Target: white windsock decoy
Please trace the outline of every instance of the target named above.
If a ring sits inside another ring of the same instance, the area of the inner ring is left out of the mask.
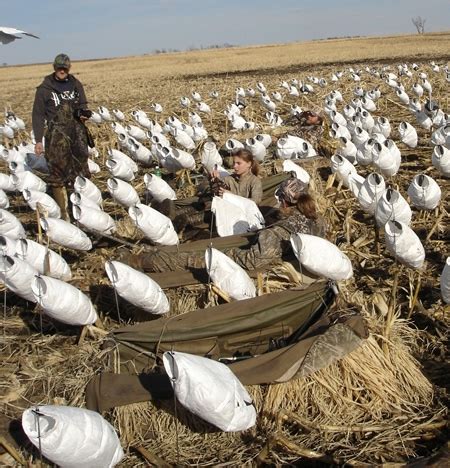
[[[278,91],[276,91],[271,93],[272,98],[276,101],[281,102],[283,101],[283,99],[281,95]]]
[[[261,82],[258,82],[256,86],[257,90],[262,94],[266,94],[267,90],[265,85]]]
[[[131,218],[134,223],[143,233],[146,237],[156,244],[165,245],[177,245],[179,242],[178,236],[170,219],[156,210],[146,205],[139,204],[133,207],[130,207],[128,211]]]
[[[384,178],[380,174],[372,173],[367,176],[362,184],[358,193],[358,201],[361,207],[366,213],[370,214],[374,214],[376,206],[379,200],[383,194],[386,189]]]
[[[348,119],[352,118],[355,115],[356,111],[354,107],[350,105],[347,104],[343,109],[344,116]]]
[[[129,136],[136,139],[137,140],[142,142],[146,140],[147,140],[147,134],[145,130],[141,128],[134,125],[128,125],[125,127]]]
[[[368,96],[364,96],[361,100],[362,106],[364,109],[370,112],[376,111],[377,109],[375,102],[369,97]]]
[[[347,138],[347,139],[351,140],[351,134],[347,126],[340,125],[335,122],[333,122],[331,126],[331,128],[329,132],[330,137],[338,139],[338,138],[343,137]]]
[[[47,185],[42,179],[33,173],[29,171],[23,171],[25,172],[20,172],[10,175],[11,181],[17,191],[22,192],[26,189],[30,190],[34,190],[44,192],[46,191]]]
[[[374,214],[378,226],[383,227],[390,220],[400,221],[408,225],[411,223],[412,212],[410,206],[401,194],[394,189],[388,188],[383,193],[377,203]]]
[[[359,148],[365,145],[365,143],[369,140],[370,136],[368,132],[361,127],[357,126],[356,125],[353,131],[352,142]]]
[[[31,302],[36,302],[32,289],[31,284],[35,276],[39,274],[37,270],[29,263],[19,258],[5,255],[0,256],[0,282],[4,283],[6,287],[17,295]]]
[[[139,169],[138,165],[127,155],[121,151],[118,150],[113,148],[109,148],[107,152],[109,158],[123,161],[129,166],[130,166],[133,171],[133,172],[137,172]]]
[[[234,113],[230,115],[229,119],[234,130],[242,130],[245,128],[246,122],[245,118],[238,114]]]
[[[47,275],[65,281],[70,281],[72,277],[71,271],[67,263],[64,258],[49,248],[29,239],[22,238],[16,241],[16,256],[22,260],[27,262],[41,274]]]
[[[146,129],[150,129],[151,127],[151,121],[147,115],[143,110],[135,110],[131,112],[131,114],[134,119],[138,124]]]
[[[350,279],[353,275],[353,271],[351,262],[347,255],[340,250],[336,245],[321,237],[300,233],[291,235],[290,241],[295,255],[299,261],[300,265],[304,267],[313,274],[337,281]]]
[[[88,236],[80,229],[70,223],[60,219],[52,218],[41,218],[40,221],[41,226],[50,240],[64,247],[76,250],[87,251],[92,248],[92,243]]]
[[[161,104],[159,103],[152,103],[150,106],[153,111],[157,113],[161,113],[163,112],[163,108]]]
[[[359,86],[355,88],[354,89],[353,91],[356,96],[360,97],[364,96],[365,92],[363,88],[360,86]]]
[[[420,209],[427,210],[432,210],[438,206],[441,198],[441,189],[434,179],[424,174],[418,174],[413,179],[409,187],[407,192],[413,206],[415,206]]]
[[[260,142],[267,148],[271,145],[272,141],[272,137],[268,134],[257,134],[255,137],[256,140]]]
[[[88,158],[88,169],[90,173],[91,174],[95,174],[100,173],[101,170],[99,165],[95,162],[92,159]]]
[[[30,208],[35,212],[37,208],[37,204],[39,204],[39,208],[42,214],[52,218],[61,218],[61,212],[60,208],[54,199],[49,195],[43,192],[32,190],[25,189],[22,193],[24,199],[27,203]]]
[[[369,133],[372,132],[373,128],[375,124],[375,121],[371,114],[367,110],[363,110],[360,112],[361,124],[362,128],[369,132]]]
[[[118,178],[128,182],[132,181],[135,177],[133,170],[124,160],[118,160],[110,158],[106,161],[105,165],[112,177]]]
[[[276,153],[278,158],[283,159],[292,159],[296,158],[298,153],[301,149],[301,144],[304,140],[300,138],[289,135],[285,136],[285,137],[278,139],[277,144]]]
[[[81,176],[77,176],[74,183],[74,190],[79,193],[80,193],[94,202],[101,207],[102,204],[102,197],[101,192],[95,184],[85,177]]]
[[[165,157],[162,162],[163,167],[170,172],[176,172],[181,169],[195,169],[195,160],[193,156],[189,153],[180,149],[163,147],[162,151]]]
[[[22,428],[32,444],[42,451],[42,455],[56,465],[69,468],[79,467],[92,468],[112,468],[120,462],[124,455],[119,439],[114,429],[99,413],[82,408],[75,407],[43,405],[25,410],[22,415]]]
[[[136,270],[127,265],[117,261],[107,261],[105,264],[106,273],[114,288],[121,297],[137,307],[153,314],[164,314],[170,311],[170,305],[167,297],[159,285],[147,275]]]
[[[146,166],[151,165],[153,158],[152,151],[137,140],[134,140],[130,146],[130,152],[135,160]],[[138,171],[133,171],[136,172]]]
[[[355,198],[357,198],[361,187],[364,181],[364,177],[360,175],[355,172],[356,173],[350,173],[348,177],[348,187],[350,191],[351,191]]]
[[[331,111],[329,115],[333,122],[337,123],[338,125],[347,126],[347,121],[345,117],[339,112],[335,111]]]
[[[296,158],[303,159],[312,157],[317,156],[317,154],[315,150],[311,144],[305,140],[303,140],[300,145],[299,151],[297,152],[296,157]]]
[[[192,91],[191,94],[193,100],[197,102],[201,102],[202,99],[200,93],[199,93],[196,91]]]
[[[116,120],[121,121],[123,121],[125,119],[125,115],[124,114],[121,110],[117,109],[112,109],[112,112]]]
[[[386,223],[385,228],[385,241],[388,251],[401,263],[411,268],[418,269],[422,267],[425,259],[425,253],[424,248],[420,240],[413,230],[405,223],[391,220]]]
[[[194,134],[194,129],[191,125],[185,124],[183,123],[181,127],[181,131],[184,131],[188,136],[192,138]]]
[[[337,155],[338,153],[341,157],[342,156],[348,160],[353,164],[357,163],[356,162],[356,158],[357,148],[353,142],[344,137],[342,137],[338,140],[340,140],[340,146],[337,150]]]
[[[256,424],[256,411],[251,398],[244,386],[226,365],[211,359],[185,353],[171,351],[163,353],[163,363],[177,399],[183,406],[197,416],[225,432],[245,431]]]
[[[4,209],[0,209],[0,235],[4,235],[14,239],[17,239],[22,237],[26,237],[24,228],[18,218],[16,218],[13,214],[9,212]]]
[[[268,96],[262,95],[261,100],[262,105],[270,112],[275,112],[277,106],[276,105]]]
[[[188,119],[190,125],[193,126],[194,126],[199,123],[202,123],[202,120],[200,116],[195,112],[189,112]]]
[[[199,122],[193,125],[193,134],[192,139],[197,143],[204,140],[208,138],[208,133],[202,122]]]
[[[92,115],[91,116],[88,120],[96,124],[101,124],[103,121],[102,117],[98,112],[92,111]]]
[[[8,192],[12,192],[16,190],[16,188],[11,179],[9,175],[2,173],[0,173],[0,189]]]
[[[0,137],[11,139],[13,139],[15,134],[14,129],[10,126],[6,124],[1,126],[0,127]]]
[[[450,149],[449,149],[442,145],[436,145],[433,151],[432,158],[432,163],[435,168],[445,177],[450,177]]]
[[[72,210],[74,219],[86,229],[91,231],[108,234],[112,234],[116,229],[116,225],[114,219],[104,211],[90,208],[82,205],[73,205]]]
[[[440,285],[441,295],[443,300],[446,304],[450,304],[450,257],[447,257],[444,268],[443,268],[440,279]]]
[[[350,173],[356,173],[356,170],[353,164],[347,159],[339,154],[336,154],[331,157],[331,169],[332,173],[336,173],[339,180],[341,180],[344,186],[348,189],[349,183],[348,178]]]
[[[98,109],[98,114],[101,116],[102,120],[102,121],[109,122],[113,120],[113,118],[107,108],[103,106],[99,106]]]
[[[424,112],[420,111],[413,111],[413,113],[415,117],[417,122],[421,127],[427,129],[425,130],[430,130],[433,124],[433,122],[431,118]]]
[[[307,171],[298,165],[296,164],[291,160],[284,160],[283,163],[283,172],[287,172],[295,175],[295,177],[301,181],[305,186],[308,186],[310,182],[310,176]]]
[[[127,208],[128,208],[137,204],[141,202],[136,191],[133,186],[122,180],[117,178],[109,178],[107,181],[107,186],[108,190],[112,196],[118,203]]]
[[[422,109],[422,104],[421,104],[419,99],[415,98],[412,98],[410,101],[409,108],[411,111],[412,112],[420,112]]]
[[[255,130],[256,126],[256,122],[246,121],[244,124],[243,130],[246,131]]]
[[[245,145],[247,149],[251,152],[255,159],[259,162],[263,162],[267,152],[266,148],[263,143],[262,143],[255,138],[249,138],[245,141]]]
[[[256,91],[253,88],[249,87],[245,90],[246,94],[246,97],[253,97],[256,95]]]
[[[166,125],[170,126],[168,127],[175,127],[180,129],[181,131],[183,123],[175,116],[173,114],[166,119]],[[170,128],[169,129],[166,130],[170,130]]]
[[[172,200],[176,200],[176,195],[175,191],[171,188],[169,184],[160,177],[150,174],[144,174],[144,182],[149,193],[157,202],[161,202],[166,199]]]
[[[101,210],[102,208],[93,201],[82,194],[78,192],[74,192],[69,196],[70,200],[73,205],[81,206],[85,206],[94,209]]]
[[[283,121],[280,115],[274,112],[267,112],[265,115],[267,120],[270,126],[271,125],[273,129],[282,125]]]
[[[208,248],[205,252],[205,257],[206,269],[213,283],[220,289],[230,296],[233,300],[239,300],[248,299],[256,296],[256,288],[253,282],[245,270],[238,265],[224,253],[214,248]]]
[[[245,89],[242,87],[237,87],[235,91],[235,95],[236,97],[240,97],[244,98],[246,94],[245,93]]]
[[[412,88],[413,91],[416,96],[420,98],[423,94],[424,92],[423,88],[419,83],[415,83]]]
[[[5,190],[0,189],[0,208],[3,209],[8,209],[10,205],[8,197],[4,191]]]
[[[383,176],[388,177],[395,175],[398,171],[400,167],[401,162],[401,158],[397,152],[391,152],[388,146],[379,142],[375,142],[372,148],[372,162],[375,167]]]
[[[300,113],[304,110],[301,107],[296,104],[294,104],[290,106],[290,114],[296,116],[298,114],[302,114]]]
[[[47,276],[35,276],[31,283],[31,288],[36,301],[42,308],[45,314],[54,319],[66,324],[79,326],[90,325],[96,322],[98,318],[97,314],[93,305],[89,298],[77,288],[61,280]]]
[[[120,123],[116,122],[112,122],[111,125],[112,130],[113,128],[114,133],[118,135],[121,134],[126,134],[126,128]]]
[[[217,148],[215,143],[211,141],[204,142],[200,155],[201,155],[201,161],[202,165],[206,168],[208,172],[211,172],[214,168],[215,165],[222,166],[223,162],[222,158]]]
[[[396,94],[401,103],[402,103],[405,105],[409,105],[410,99],[407,93],[401,89],[397,89],[396,92]]]
[[[432,91],[432,86],[430,82],[429,82],[427,78],[423,78],[425,79],[422,79],[422,84],[423,90],[427,92],[431,95]]]
[[[290,96],[297,97],[300,95],[299,91],[297,87],[293,85],[292,85],[290,86],[289,87],[288,92]]]
[[[416,129],[410,124],[408,122],[402,121],[399,125],[398,129],[400,136],[401,141],[411,148],[416,148],[418,141],[418,137]]]
[[[177,143],[187,150],[190,151],[195,149],[196,145],[192,138],[188,134],[187,132],[182,130],[178,128],[172,128],[170,133],[173,135]]]
[[[239,151],[239,150],[244,149],[244,144],[238,140],[231,138],[229,138],[225,143],[225,149],[232,154],[234,154]]]
[[[209,114],[210,112],[211,114],[211,109],[209,105],[204,102],[197,102],[197,110],[200,112]]]
[[[180,105],[185,108],[188,108],[190,106],[191,102],[189,98],[185,96],[184,96],[180,98]]]
[[[210,97],[214,99],[218,99],[219,95],[219,92],[216,90],[212,90],[209,94]]]
[[[17,240],[5,235],[0,235],[0,255],[4,255],[13,257],[16,253],[16,248]]]

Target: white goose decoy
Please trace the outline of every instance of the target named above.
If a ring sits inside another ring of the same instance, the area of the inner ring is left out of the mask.
[[[421,97],[423,96],[424,90],[422,86],[418,83],[415,83],[412,88],[413,91],[416,96],[420,98]]]
[[[245,92],[246,92],[246,97],[254,97],[256,95],[256,91],[253,88],[249,87],[248,87]]]
[[[376,206],[379,200],[383,194],[386,189],[384,178],[380,174],[376,173],[370,173],[366,178],[362,184],[358,193],[358,201],[361,207],[366,213],[370,214],[374,214]]]
[[[105,121],[109,122],[113,120],[113,118],[107,108],[103,106],[99,106],[98,108],[98,112],[101,117],[103,121]]]
[[[400,140],[408,146],[408,147],[413,148],[417,147],[418,141],[418,137],[416,129],[412,125],[405,121],[404,121],[399,124],[398,130],[400,135]]]
[[[159,103],[152,103],[151,106],[150,106],[153,111],[157,113],[161,113],[163,112],[163,108],[161,104]]]
[[[447,257],[445,264],[445,265],[441,274],[440,283],[441,295],[443,299],[443,300],[446,304],[450,304],[450,257]]]
[[[424,174],[419,174],[414,177],[407,191],[409,197],[410,197],[412,205],[420,209],[429,210],[436,208],[440,201],[441,197],[441,189],[434,179]]]
[[[8,27],[0,26],[0,43],[5,44],[7,44],[12,42],[17,39],[22,39],[19,35],[24,35],[38,39],[40,39],[39,37],[35,35],[19,29]]]
[[[184,108],[188,108],[190,106],[191,102],[189,98],[185,96],[184,96],[180,98],[180,105]]]
[[[445,177],[450,177],[450,149],[449,149],[442,145],[436,145],[433,151],[432,158],[432,163],[435,168]]]
[[[422,267],[425,259],[425,253],[424,248],[420,240],[413,230],[405,223],[395,220],[389,220],[385,226],[385,240],[388,251],[403,264],[411,268],[418,269]]]
[[[196,92],[197,91],[192,91],[191,95],[194,101],[198,102],[198,103],[202,101],[202,99],[200,93]]]
[[[117,121],[123,121],[125,119],[125,115],[124,114],[121,110],[117,109],[112,109],[113,114]]]
[[[219,92],[215,90],[212,90],[209,94],[210,97],[214,99],[218,99],[219,95]]]
[[[390,220],[400,221],[408,225],[411,223],[412,212],[410,206],[401,194],[396,190],[389,188],[384,191],[377,204],[375,210],[375,218],[379,227],[384,227],[386,223]]]

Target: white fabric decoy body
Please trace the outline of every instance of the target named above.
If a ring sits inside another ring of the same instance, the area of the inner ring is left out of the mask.
[[[0,256],[0,281],[4,283],[7,288],[19,296],[31,302],[36,302],[32,289],[31,284],[33,280],[39,273],[34,267],[27,262],[17,257],[4,256]]]
[[[205,256],[206,268],[210,276],[212,281],[216,286],[229,295],[232,299],[239,300],[251,298],[256,296],[256,288],[251,279],[245,271],[225,254],[217,249],[209,248],[205,252]]]
[[[90,231],[108,234],[112,234],[116,229],[116,223],[112,217],[104,211],[90,208],[82,205],[74,205],[72,208],[73,218],[86,229]]]
[[[54,218],[41,218],[40,221],[41,226],[50,240],[64,247],[76,250],[89,251],[92,247],[92,242],[86,234],[77,227],[63,220]]]
[[[161,202],[166,199],[172,200],[176,200],[176,195],[175,191],[171,188],[169,184],[160,177],[152,174],[144,174],[144,182],[149,193],[157,202]]]
[[[379,200],[385,191],[386,189],[384,178],[378,173],[370,173],[366,178],[362,184],[358,193],[358,201],[361,207],[365,212],[370,214],[374,214],[376,206]]]
[[[109,279],[119,295],[132,304],[152,314],[166,314],[170,309],[170,305],[166,295],[158,284],[147,275],[136,270],[127,265],[117,261],[109,261],[105,263],[105,269]]]
[[[52,318],[68,325],[81,326],[93,324],[97,321],[98,317],[94,307],[90,299],[85,294],[75,287],[61,280],[47,276],[35,276],[31,283],[31,287],[35,300],[42,308],[45,314]]]
[[[403,264],[411,268],[418,269],[422,267],[425,259],[425,253],[424,248],[420,240],[413,230],[409,226],[402,222],[398,221],[388,221],[385,226],[385,240],[388,251]]]
[[[4,209],[0,209],[0,235],[5,235],[11,238],[16,239],[23,237],[26,237],[24,228],[21,222],[11,213]]]
[[[411,200],[411,204],[419,209],[432,210],[438,206],[441,198],[441,189],[435,180],[425,174],[418,174],[413,179],[408,189],[407,193]]]
[[[327,240],[320,237],[302,233],[292,234],[290,238],[294,253],[300,264],[313,274],[338,281],[343,280],[347,280],[353,276],[353,271],[351,262],[347,255],[341,251],[338,247]]]
[[[107,186],[108,190],[112,196],[117,202],[123,206],[128,208],[137,204],[140,203],[139,195],[138,194],[132,185],[120,179],[114,178],[109,178],[107,181]]]
[[[400,221],[408,225],[411,223],[412,213],[410,206],[401,194],[393,189],[387,188],[379,199],[375,209],[375,218],[379,227],[384,227],[387,222],[391,220]]]
[[[66,468],[112,468],[120,462],[124,455],[119,439],[114,429],[99,413],[82,408],[63,406],[44,405],[25,410],[22,415],[22,428],[34,446],[42,450],[42,455],[56,465]]]
[[[450,257],[447,257],[444,267],[442,271],[440,279],[440,283],[441,295],[443,300],[446,304],[450,304]]]
[[[172,385],[176,397],[181,404],[194,414],[222,430],[227,432],[244,431],[255,425],[256,421],[256,411],[251,398],[247,391],[230,369],[224,364],[210,359],[181,352],[164,352],[163,359],[164,366]]]

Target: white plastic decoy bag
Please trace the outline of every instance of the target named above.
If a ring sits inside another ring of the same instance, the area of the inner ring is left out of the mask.
[[[421,268],[424,262],[425,256],[424,248],[420,240],[411,228],[404,223],[397,221],[388,221],[385,226],[385,240],[388,251],[403,264],[409,267],[416,269]]]
[[[374,173],[370,173],[366,178],[362,184],[358,193],[358,201],[365,212],[370,214],[374,214],[376,206],[378,201],[386,190],[384,178],[380,174]]]
[[[88,179],[82,176],[77,176],[74,183],[74,190],[80,193],[94,202],[100,206],[102,203],[102,197],[101,192],[97,186],[92,182]]]
[[[69,281],[72,277],[70,268],[64,258],[50,249],[30,239],[20,239],[16,241],[16,256],[32,265],[40,274],[44,274],[65,281]]]
[[[107,261],[105,264],[105,269],[109,279],[119,295],[126,300],[136,306],[152,314],[166,314],[170,309],[169,302],[164,292],[158,284],[147,275],[136,270],[127,265],[117,261]]]
[[[178,235],[177,234],[170,219],[166,216],[154,209],[144,204],[137,204],[137,205],[129,208],[128,213],[132,220],[148,239],[157,244],[166,245],[175,245],[179,243]]]
[[[0,235],[5,235],[11,238],[17,239],[21,237],[25,237],[25,231],[20,221],[11,213],[5,210],[0,208]]]
[[[211,209],[215,216],[216,228],[220,237],[239,234],[260,229],[264,226],[264,219],[257,206],[253,201],[237,195],[225,193],[223,197],[213,197]]]
[[[75,205],[72,207],[73,215],[74,219],[77,221],[85,228],[92,231],[108,234],[112,234],[116,229],[116,225],[114,219],[108,214],[101,210],[92,209],[85,206],[79,205],[80,206]]]
[[[36,276],[31,283],[31,288],[36,302],[40,304],[44,312],[49,316],[65,324],[83,326],[95,323],[98,317],[93,305],[89,298],[85,294],[75,287],[61,280],[47,276]]]
[[[327,240],[320,237],[301,233],[291,235],[291,244],[295,254],[301,265],[311,272],[319,276],[335,280],[347,280],[353,276],[353,271],[351,262],[347,255],[342,252],[338,247]]]
[[[35,212],[38,203],[40,207],[41,214],[45,214],[49,217],[54,218],[61,218],[61,213],[60,208],[54,199],[49,195],[43,192],[38,191],[34,190],[25,189],[22,194],[29,207]]]
[[[308,172],[304,169],[291,160],[284,160],[283,163],[283,172],[294,173],[295,173],[295,177],[305,184],[305,186],[308,186],[310,182],[310,176]]]
[[[175,191],[171,188],[169,184],[160,177],[150,174],[144,174],[144,182],[149,193],[157,202],[161,202],[166,199],[172,200],[176,200],[176,195]]]
[[[6,286],[10,290],[19,296],[31,302],[36,302],[35,298],[32,291],[31,284],[38,272],[32,265],[16,257],[4,256],[0,256],[0,279]]]
[[[119,439],[114,429],[99,413],[82,408],[63,406],[44,405],[25,410],[22,415],[22,426],[25,433],[32,443],[42,450],[42,454],[53,463],[64,468],[111,468],[120,462],[124,455]]]
[[[163,356],[163,362],[178,401],[191,412],[222,430],[228,432],[243,431],[248,429],[256,424],[256,411],[252,403],[252,399],[244,387],[230,369],[224,364],[203,357],[177,352],[165,352]]]
[[[229,295],[232,299],[241,300],[251,298],[256,296],[256,289],[254,283],[245,271],[224,253],[214,248],[208,248],[205,253],[205,259],[207,271],[215,285]]]
[[[115,178],[111,178],[107,180],[107,186],[108,190],[114,199],[123,206],[128,208],[137,204],[141,202],[136,191],[133,186],[126,182],[120,179]]]
[[[411,223],[412,213],[410,206],[401,194],[397,191],[390,188],[384,191],[376,206],[374,215],[378,226],[383,227],[390,220],[395,220],[403,222],[408,225]]]
[[[446,304],[450,304],[450,257],[447,257],[445,265],[441,274],[440,283],[441,295],[443,300]]]
[[[407,193],[411,200],[411,204],[420,209],[428,210],[432,210],[438,206],[441,198],[441,189],[435,180],[424,174],[418,174],[413,179],[408,189]]]
[[[50,218],[45,219],[41,218],[40,223],[50,240],[62,246],[76,250],[89,251],[92,247],[92,242],[86,234],[77,227],[68,222],[60,219]]]

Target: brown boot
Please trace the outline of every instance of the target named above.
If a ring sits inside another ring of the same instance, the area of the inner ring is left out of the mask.
[[[70,222],[70,217],[68,209],[68,199],[67,192],[65,187],[53,187],[52,190],[53,197],[60,209],[61,213],[61,218],[65,221]]]

